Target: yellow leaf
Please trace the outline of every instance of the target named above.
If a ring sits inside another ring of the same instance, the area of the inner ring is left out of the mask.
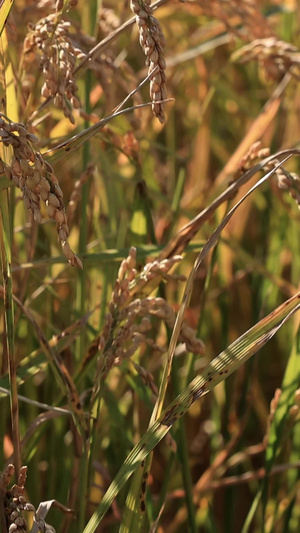
[[[0,35],[1,35],[11,8],[14,0],[0,0]]]

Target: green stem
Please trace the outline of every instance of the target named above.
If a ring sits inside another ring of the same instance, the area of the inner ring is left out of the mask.
[[[79,491],[80,491],[78,504],[79,502],[78,525],[78,531],[83,531],[85,523],[85,513],[87,500],[88,496],[88,491],[85,489],[88,487],[89,471],[89,466],[90,450],[88,444],[84,450],[81,458],[80,465],[80,478]]]
[[[8,188],[0,191],[0,217],[1,221],[0,234],[0,239],[2,266],[4,293],[5,323],[5,330],[4,343],[8,359],[9,378],[10,386],[10,399],[12,426],[12,437],[14,449],[14,464],[17,477],[20,471],[21,465],[20,431],[19,430],[19,410],[17,388],[17,375],[16,371],[17,363],[15,358],[14,343],[14,312],[12,283],[11,266],[12,259],[11,254],[12,234],[11,219],[9,210],[10,200]]]
[[[80,466],[80,482],[79,486],[80,490],[79,496],[79,531],[83,531],[85,522],[86,506],[89,490],[89,476],[90,464],[92,457],[90,445],[87,440],[87,445],[84,450]],[[81,193],[81,212],[80,221],[79,254],[86,254],[87,250],[88,230],[88,214],[89,188],[89,181],[83,185]],[[82,317],[85,313],[85,303],[87,295],[87,288],[86,284],[87,274],[85,267],[79,274],[77,286],[77,309]],[[83,10],[83,27],[88,33],[93,34],[96,18],[95,13],[97,2],[87,2]],[[92,78],[91,71],[89,70],[85,73],[84,94],[85,111],[89,114],[91,110],[90,100],[90,96],[92,85]],[[83,330],[76,347],[76,360],[78,364],[83,359],[85,347],[85,330]],[[82,163],[83,171],[85,171],[90,160],[91,155],[89,142],[84,144],[82,152]],[[85,120],[84,129],[89,128],[89,122]]]
[[[81,193],[81,202],[80,225],[79,248],[79,254],[85,254],[87,250],[88,220],[88,213],[89,183],[85,183],[82,188]],[[79,276],[77,286],[77,308],[81,317],[85,312],[86,270],[84,269],[79,272]],[[85,104],[88,113],[89,111],[89,99],[91,83],[91,74],[89,70],[86,75],[85,86]],[[90,147],[88,141],[83,147],[82,162],[83,170],[85,170],[89,161],[90,155]],[[84,331],[79,339],[77,346],[76,361],[81,361],[84,353]],[[85,128],[88,127],[87,121],[85,121]]]
[[[197,530],[196,516],[193,498],[193,485],[189,463],[189,457],[185,426],[185,422],[181,417],[178,422],[177,431],[178,456],[181,463],[183,482],[185,493],[185,497],[188,513],[189,530],[193,533],[197,533],[198,529]],[[178,377],[180,369],[177,358],[174,357],[172,371],[172,381],[174,388],[174,392],[177,397],[180,393],[180,386]]]

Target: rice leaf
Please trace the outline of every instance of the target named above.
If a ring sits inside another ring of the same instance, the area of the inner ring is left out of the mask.
[[[164,410],[159,418],[148,430],[127,457],[116,477],[106,492],[101,502],[82,533],[94,533],[115,498],[130,476],[167,433],[177,420],[183,416],[195,401],[206,394],[243,364],[273,337],[278,330],[292,314],[300,309],[300,292],[277,308],[235,341],[209,364],[201,375],[196,377],[182,393]]]

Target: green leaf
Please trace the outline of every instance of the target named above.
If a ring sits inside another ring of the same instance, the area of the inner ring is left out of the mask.
[[[115,498],[128,479],[140,464],[163,438],[178,419],[184,415],[195,401],[206,394],[243,364],[266,343],[270,340],[287,319],[300,308],[300,293],[298,293],[275,310],[231,344],[228,348],[219,354],[205,369],[202,374],[196,377],[188,386],[163,412],[159,418],[148,430],[127,457],[120,470],[108,489],[98,507],[85,528],[83,533],[94,533]]]

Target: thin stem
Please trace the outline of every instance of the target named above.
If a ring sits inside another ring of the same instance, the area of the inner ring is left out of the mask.
[[[14,348],[14,311],[11,266],[12,259],[11,254],[11,231],[9,209],[10,201],[8,189],[0,190],[0,218],[1,222],[0,229],[0,241],[3,279],[4,295],[5,323],[5,330],[4,343],[8,360],[9,377],[10,387],[10,399],[12,426],[12,437],[14,449],[14,464],[17,477],[21,467],[21,453],[19,423],[19,409],[17,387],[17,374],[16,369],[17,365]]]

